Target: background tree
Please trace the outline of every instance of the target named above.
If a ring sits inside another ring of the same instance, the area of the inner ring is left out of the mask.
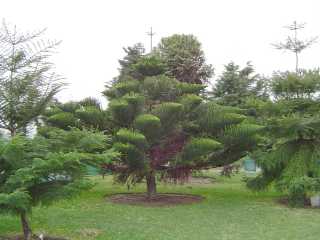
[[[290,51],[295,54],[295,65],[296,73],[299,73],[299,54],[304,50],[309,47],[316,42],[317,38],[318,37],[314,37],[308,40],[302,40],[298,38],[298,30],[300,30],[304,28],[305,24],[300,24],[295,21],[292,23],[294,24],[284,27],[294,32],[293,36],[288,36],[285,42],[281,42],[272,45],[277,49]]]
[[[191,35],[179,34],[175,34],[169,37],[162,38],[156,50],[159,52],[160,56],[164,61],[168,68],[168,75],[175,78],[179,81],[183,82],[201,84],[207,82],[211,78],[213,74],[213,70],[212,66],[206,63],[204,52],[201,48],[201,44],[195,36]]]
[[[111,161],[117,154],[110,150],[106,150],[108,142],[108,137],[102,134],[74,129],[67,131],[56,129],[49,131],[45,130],[41,135],[38,135],[32,139],[20,136],[14,137],[8,141],[0,141],[0,211],[8,212],[20,216],[23,231],[25,240],[33,239],[34,235],[28,220],[28,214],[30,214],[33,206],[40,204],[47,204],[58,199],[62,199],[73,195],[82,190],[87,189],[90,185],[87,179],[84,178],[87,164],[97,165]]]
[[[0,33],[0,124],[0,128],[9,130],[12,137],[19,131],[23,130],[39,116],[45,109],[47,105],[52,99],[61,89],[64,85],[59,81],[60,77],[53,72],[53,66],[49,61],[50,55],[59,43],[54,41],[45,41],[41,38],[45,31],[44,30],[31,33],[19,33],[15,27],[11,29],[4,23]]]
[[[221,104],[233,106],[238,106],[244,103],[248,97],[252,97],[264,99],[268,99],[268,89],[267,85],[268,83],[267,79],[261,77],[257,74],[255,74],[253,66],[249,63],[247,63],[247,66],[240,70],[240,66],[232,62],[228,63],[230,64],[225,65],[225,69],[221,76],[218,78],[216,83],[213,88],[213,98],[218,100]]]
[[[185,180],[193,169],[199,169],[210,166],[222,166],[237,160],[255,145],[257,133],[262,127],[253,124],[244,116],[239,108],[224,107],[211,102],[205,102],[200,95],[204,89],[205,85],[182,82],[164,75],[149,76],[149,74],[143,78],[126,80],[115,83],[103,93],[108,97],[112,121],[116,123],[113,147],[122,154],[118,162],[113,163],[110,168],[116,172],[118,180],[130,184],[146,179],[148,196],[152,198],[156,193],[156,173],[160,173],[161,177]],[[155,69],[158,67],[147,64],[148,68]],[[148,69],[143,68],[144,72],[151,73]],[[154,63],[158,65],[159,61]]]
[[[319,98],[318,100],[320,75],[318,70],[310,70],[308,71],[302,71],[298,74],[294,72],[278,72],[274,74],[272,78],[268,79],[268,91],[271,97],[268,99],[253,97],[249,97],[241,106],[241,108],[246,109],[251,115],[256,117],[256,120],[260,121],[262,125],[267,125],[271,122],[278,119],[281,116],[288,116],[293,114],[297,114],[300,116],[304,116],[308,117],[316,115],[319,108]]]

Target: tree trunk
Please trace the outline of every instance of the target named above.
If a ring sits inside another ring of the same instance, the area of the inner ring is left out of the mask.
[[[10,129],[10,136],[13,137],[16,135],[16,129]]]
[[[296,58],[296,72],[298,75],[299,71],[299,64],[298,66],[299,62],[298,64],[299,61],[298,54],[299,53],[295,52]]]
[[[21,222],[23,230],[24,238],[24,240],[31,240],[32,238],[32,232],[28,222],[28,220],[26,216],[26,213],[21,213],[20,218],[21,216]]]
[[[156,189],[156,179],[154,171],[152,171],[146,176],[147,186],[147,195],[149,199],[150,199],[155,196],[157,192]]]

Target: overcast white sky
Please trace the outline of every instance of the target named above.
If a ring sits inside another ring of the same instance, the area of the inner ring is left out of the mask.
[[[59,99],[63,101],[70,100],[78,100],[88,96],[96,97],[102,100],[101,93],[105,83],[117,75],[118,59],[124,55],[121,47],[133,45],[138,42],[143,42],[149,49],[149,39],[146,33],[151,25],[156,33],[154,39],[154,45],[159,42],[159,38],[176,33],[195,34],[202,43],[207,59],[216,68],[216,74],[220,73],[226,63],[233,61],[243,66],[247,61],[251,61],[256,68],[257,72],[268,75],[275,70],[281,70],[294,69],[294,58],[290,54],[274,50],[270,44],[284,39],[287,33],[283,26],[290,24],[295,20],[307,23],[306,28],[301,33],[305,38],[320,35],[320,0],[185,0],[57,0],[53,1],[45,0],[1,0],[0,9],[0,17],[5,18],[8,23],[15,24],[19,29],[28,30],[35,30],[48,27],[47,37],[64,41],[59,47],[59,52],[54,58],[54,62],[59,73],[63,75],[70,84],[67,89],[59,94]],[[320,67],[320,42],[304,52],[301,56],[301,67],[308,68]]]

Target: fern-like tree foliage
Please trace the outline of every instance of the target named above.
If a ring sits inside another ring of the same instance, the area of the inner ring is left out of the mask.
[[[156,195],[156,174],[166,179],[181,180],[187,179],[192,170],[205,168],[211,166],[221,166],[236,161],[254,147],[257,141],[257,134],[263,127],[253,124],[239,108],[221,106],[213,102],[208,102],[203,99],[205,85],[182,82],[162,74],[156,76],[149,73],[157,73],[163,66],[161,61],[149,61],[155,57],[148,55],[139,63],[139,70],[143,77],[136,78],[126,77],[115,83],[104,91],[109,101],[109,109],[112,121],[115,125],[113,139],[113,147],[121,153],[121,158],[109,166],[116,174],[117,180],[129,184],[133,184],[146,178],[148,197]]]
[[[63,199],[71,196],[93,185],[85,178],[87,164],[95,166],[108,163],[118,155],[113,150],[107,150],[110,139],[106,135],[89,131],[83,131],[76,129],[66,131],[59,129],[53,129],[41,132],[33,138],[28,138],[18,135],[9,140],[0,140],[0,212],[6,212],[16,215],[20,217],[25,240],[33,239],[34,235],[28,220],[28,216],[31,212],[33,206],[40,204],[48,204],[59,199]]]
[[[262,173],[257,178],[248,180],[248,186],[256,190],[263,189],[273,184],[280,190],[289,194],[290,205],[298,206],[303,205],[307,193],[313,188],[319,186],[319,169],[320,171],[319,158],[320,123],[319,112],[320,106],[317,97],[319,90],[319,83],[320,77],[318,71],[301,71],[301,74],[291,73],[276,74],[272,80],[271,84],[273,93],[275,97],[275,102],[247,102],[247,104],[256,109],[257,114],[262,122],[267,126],[267,130],[264,134],[265,140],[260,149],[254,155],[262,169]],[[310,179],[314,182],[313,186],[310,185]]]
[[[23,132],[31,122],[32,123],[43,112],[47,105],[52,99],[61,89],[64,85],[60,82],[61,78],[53,71],[53,66],[50,62],[49,59],[59,42],[53,41],[45,41],[42,37],[44,30],[30,33],[21,33],[14,27],[12,28],[4,23],[0,32],[0,128],[5,129],[10,131],[12,137],[18,132]]]
[[[306,182],[303,183],[301,179],[310,178],[319,179],[320,175],[320,167],[319,163],[320,155],[319,147],[320,141],[320,120],[318,116],[307,117],[295,114],[272,121],[269,126],[269,129],[273,131],[272,139],[264,150],[261,150],[255,154],[259,165],[262,167],[262,173],[257,177],[248,181],[248,186],[257,190],[263,189],[273,183],[275,183],[278,189],[289,194],[289,197],[293,197],[295,193],[291,191],[297,188],[297,184],[303,185],[308,183]],[[304,205],[304,199],[308,189],[307,188],[300,192],[299,199],[291,199],[291,205]]]

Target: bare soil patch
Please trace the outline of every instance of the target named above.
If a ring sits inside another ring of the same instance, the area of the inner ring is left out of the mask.
[[[196,195],[183,194],[169,193],[160,193],[153,197],[154,198],[149,199],[146,194],[142,193],[123,193],[119,194],[116,194],[109,197],[108,200],[114,203],[120,204],[137,205],[152,207],[171,206],[179,205],[184,204],[191,204],[201,202],[204,198],[204,197]]]

